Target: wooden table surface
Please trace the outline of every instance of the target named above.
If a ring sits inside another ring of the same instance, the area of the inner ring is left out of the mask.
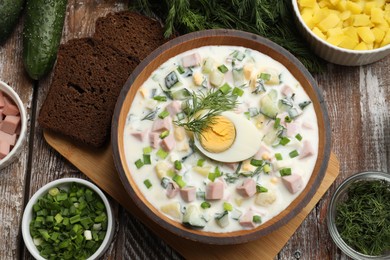
[[[323,92],[329,112],[332,132],[332,150],[340,160],[341,170],[339,177],[278,255],[276,259],[347,259],[331,240],[326,225],[326,209],[331,195],[342,180],[355,173],[370,170],[390,172],[390,55],[388,57],[374,64],[358,67],[346,67],[328,64],[326,72],[314,76]],[[85,176],[63,158],[44,141],[41,129],[36,120],[39,110],[50,86],[51,74],[39,81],[30,80],[24,70],[22,62],[22,34],[23,19],[21,19],[16,29],[6,43],[0,47],[0,79],[6,82],[19,94],[27,109],[28,121],[28,132],[27,141],[18,160],[0,172],[0,259],[32,259],[24,245],[21,234],[20,225],[24,208],[29,199],[41,186],[55,179],[66,177],[78,177],[85,178]],[[132,259],[136,258],[159,259],[163,258],[180,259],[180,255],[174,251],[113,200],[117,226],[114,240],[103,259]],[[122,0],[87,0],[81,1],[69,0],[62,42],[93,34],[96,19],[112,11],[127,9],[128,1]]]

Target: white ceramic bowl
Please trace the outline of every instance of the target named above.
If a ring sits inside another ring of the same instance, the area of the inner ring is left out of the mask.
[[[30,230],[29,226],[33,216],[33,206],[37,201],[41,197],[48,192],[51,188],[58,187],[68,187],[72,182],[77,183],[86,186],[91,189],[100,196],[106,208],[108,221],[107,230],[106,235],[102,243],[96,252],[86,260],[92,260],[97,259],[102,256],[109,246],[113,238],[114,232],[115,231],[114,224],[115,226],[114,216],[109,202],[107,198],[101,190],[97,186],[90,182],[82,179],[76,178],[63,178],[51,182],[45,185],[38,190],[32,197],[25,208],[22,220],[22,227],[21,225],[23,239],[26,246],[29,251],[34,258],[38,260],[46,260],[40,254],[33,242],[33,240],[30,234]]]
[[[17,105],[20,112],[21,120],[21,125],[20,134],[17,141],[15,145],[11,151],[7,156],[2,159],[0,159],[0,169],[1,169],[7,166],[17,158],[19,154],[23,147],[24,142],[26,137],[27,127],[27,121],[26,110],[23,104],[23,103],[17,93],[8,85],[4,82],[0,80],[0,91],[1,91],[9,96],[14,102]]]
[[[306,25],[301,16],[298,5],[297,0],[292,0],[292,2],[294,13],[295,21],[298,28],[301,33],[308,42],[313,51],[319,56],[324,59],[330,62],[341,65],[353,66],[357,66],[369,64],[377,61],[385,57],[390,54],[390,44],[377,49],[361,51],[347,49],[338,47],[331,44],[320,38],[312,32],[310,28]]]

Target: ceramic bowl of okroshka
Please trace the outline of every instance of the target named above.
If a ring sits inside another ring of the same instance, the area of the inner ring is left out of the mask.
[[[310,74],[298,60],[286,50],[272,42],[257,35],[235,30],[210,30],[188,34],[171,40],[154,51],[140,64],[130,76],[122,90],[116,105],[112,123],[112,142],[114,161],[125,189],[136,204],[146,216],[164,229],[184,238],[210,244],[237,244],[257,239],[278,229],[299,213],[315,194],[325,174],[330,154],[330,136],[329,121],[325,104],[319,88]]]

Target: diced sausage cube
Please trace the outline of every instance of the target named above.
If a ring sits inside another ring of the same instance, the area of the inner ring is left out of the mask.
[[[180,190],[178,185],[174,182],[170,182],[167,187],[166,194],[168,198],[172,198],[176,196],[179,192],[179,190]]]
[[[169,151],[168,152],[173,150],[176,144],[176,142],[173,135],[171,134],[168,135],[168,136],[163,139],[161,143],[161,146],[165,151]]]
[[[153,132],[149,134],[149,138],[151,147],[156,148],[157,148],[161,140],[160,138],[160,134],[159,133],[155,133]]]
[[[198,53],[194,53],[190,55],[188,55],[182,58],[182,63],[183,67],[190,67],[199,66],[201,62],[201,57]]]
[[[2,131],[0,131],[0,141],[4,141],[11,145],[12,146],[14,146],[16,144],[17,136],[18,135],[14,134],[11,135]]]
[[[181,105],[182,103],[183,102],[176,100],[172,101],[166,108],[167,112],[168,111],[170,115],[176,115],[178,113],[182,111]]]
[[[2,159],[6,157],[9,153],[11,149],[11,148],[10,144],[4,141],[0,141],[0,159]]]
[[[293,89],[288,85],[284,85],[281,91],[281,92],[284,96],[291,97],[294,93]]]
[[[241,185],[236,188],[236,190],[241,196],[246,197],[251,197],[256,194],[256,183],[252,178],[248,178],[243,181],[242,185]]]
[[[260,160],[264,159],[263,156],[265,155],[269,155],[271,151],[270,150],[266,145],[262,144],[261,145],[259,149],[255,155],[254,154],[254,159]]]
[[[254,228],[256,226],[254,222],[253,223],[253,219],[254,213],[251,211],[247,211],[245,214],[240,217],[239,222],[242,227],[250,228]]]
[[[19,110],[17,106],[12,102],[12,100],[5,96],[4,95],[5,106],[4,104],[3,114],[6,115],[11,115],[15,116],[19,114]]]
[[[297,174],[291,174],[293,175],[284,176],[282,177],[282,181],[286,188],[293,194],[294,194],[303,188],[303,180],[301,176]]]
[[[309,142],[311,141],[306,140],[303,142],[303,146],[300,153],[300,157],[298,158],[304,158],[314,155],[315,153],[314,149],[311,143]]]
[[[216,182],[210,182],[206,187],[206,199],[209,200],[218,200],[223,198],[224,192],[224,185],[223,183],[219,181],[214,181]]]
[[[3,121],[2,122],[1,128],[0,130],[4,132],[12,135],[12,134],[16,133],[16,130],[21,120],[20,116],[7,115]]]
[[[155,120],[152,127],[152,131],[156,132],[159,131],[163,131],[170,130],[172,126],[172,118],[169,116],[168,116],[163,119],[161,119],[159,118]]]
[[[182,198],[185,202],[191,202],[195,200],[196,198],[196,188],[191,186],[187,187],[185,187],[181,189],[180,190],[180,194]]]

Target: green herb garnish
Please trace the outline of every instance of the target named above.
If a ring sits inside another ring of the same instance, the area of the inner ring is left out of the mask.
[[[162,1],[158,0],[134,0],[131,5],[131,9],[137,11],[154,18],[159,17],[165,25],[165,37],[168,38],[178,32],[183,34],[200,30],[221,28],[224,29],[236,29],[245,31],[264,36],[277,43],[291,52],[312,72],[319,72],[325,68],[324,63],[311,52],[307,42],[303,39],[297,28],[290,25],[294,24],[294,12],[290,0],[283,0],[279,1],[269,0],[244,0],[240,1],[234,0],[177,0],[173,1],[169,0]]]
[[[208,127],[213,123],[213,118],[218,115],[225,111],[231,110],[235,108],[238,103],[235,97],[231,92],[225,93],[218,90],[210,90],[206,92],[199,91],[191,93],[189,98],[185,102],[185,107],[188,108],[187,113],[187,122],[177,121],[173,121],[176,125],[184,127],[188,131],[190,131],[196,134],[200,134]]]
[[[383,254],[390,249],[390,183],[382,180],[372,180],[370,181],[359,181],[351,184],[347,191],[347,196],[346,200],[337,205],[335,222],[341,237],[347,244],[359,252],[367,255],[378,256]]]

